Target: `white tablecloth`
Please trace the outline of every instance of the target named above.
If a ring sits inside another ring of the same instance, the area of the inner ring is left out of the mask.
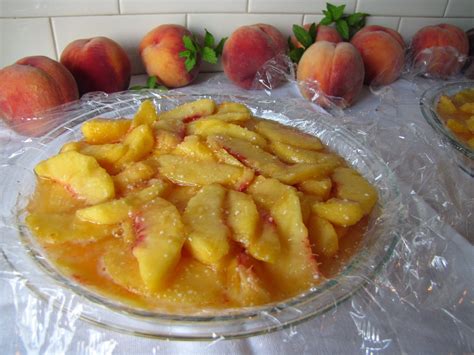
[[[369,285],[341,305],[317,318],[275,333],[239,340],[216,339],[212,342],[193,342],[165,341],[136,337],[105,330],[71,317],[64,324],[64,315],[57,314],[33,297],[19,297],[28,291],[23,285],[15,281],[5,260],[0,256],[0,309],[1,321],[0,334],[1,354],[21,353],[120,354],[168,354],[190,353],[197,354],[248,353],[268,354],[283,353],[313,354],[356,353],[427,353],[434,354],[463,353],[474,352],[474,249],[471,243],[474,239],[473,224],[474,179],[463,172],[448,158],[443,160],[444,151],[442,147],[424,145],[413,139],[407,139],[405,148],[401,149],[390,142],[377,142],[371,139],[372,144],[380,144],[379,151],[400,181],[402,193],[412,197],[410,208],[417,210],[418,231],[412,235],[418,240],[409,240],[405,250],[416,245],[419,253],[418,265],[407,265],[405,255],[394,255],[390,287],[383,288],[383,281]],[[418,108],[418,96],[423,88],[431,84],[421,82],[416,85],[409,81],[400,80],[390,87],[374,94],[365,88],[359,103],[345,113],[354,118],[343,117],[349,129],[362,130],[366,121],[368,127],[376,123],[378,132],[384,129],[391,130],[398,125],[400,129],[396,142],[403,142],[405,133],[412,129],[423,134],[419,141],[437,141],[437,136],[425,122]],[[219,90],[240,93],[234,87],[227,84],[222,76],[208,75],[186,90],[200,90],[204,93],[218,82]],[[21,146],[16,136],[3,126],[0,130],[0,159],[4,159]],[[431,170],[436,172],[440,190],[432,187],[425,189],[423,184],[429,177],[413,180],[414,172],[408,170],[420,168],[419,174],[429,175]],[[299,97],[296,87],[291,83],[272,91],[272,97]],[[418,150],[420,162],[406,161],[396,153],[408,149]],[[435,166],[430,167],[430,159],[434,156],[441,157]],[[143,82],[144,77],[136,77],[133,82]],[[445,203],[440,203],[440,192],[446,199]],[[407,270],[397,270],[397,263]],[[355,119],[361,119],[356,124],[350,122]]]

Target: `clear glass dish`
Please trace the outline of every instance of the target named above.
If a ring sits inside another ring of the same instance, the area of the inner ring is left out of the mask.
[[[441,117],[436,112],[437,103],[442,95],[446,95],[451,96],[464,89],[474,88],[474,81],[458,81],[460,82],[447,83],[437,86],[435,86],[425,91],[420,98],[420,109],[425,119],[431,126],[452,148],[456,162],[460,168],[474,178],[474,150],[458,139],[454,133],[448,128],[446,126]]]
[[[329,117],[323,117],[311,109],[311,105],[300,100],[264,99],[219,95],[161,94],[148,91],[137,94],[127,93],[87,98],[65,108],[59,113],[64,123],[37,141],[26,141],[23,148],[11,156],[3,167],[0,182],[4,203],[0,211],[5,223],[13,227],[8,236],[0,240],[4,257],[25,283],[39,298],[50,301],[57,309],[77,315],[82,319],[102,327],[134,335],[166,339],[197,340],[210,340],[218,337],[237,338],[261,334],[284,328],[322,314],[349,298],[376,275],[384,266],[391,256],[399,237],[398,232],[402,219],[402,206],[396,180],[384,162],[363,145],[349,132]],[[379,201],[370,218],[367,232],[364,236],[359,249],[337,275],[302,294],[282,302],[259,307],[221,310],[201,310],[191,315],[168,314],[141,310],[104,297],[58,272],[48,260],[24,223],[26,201],[34,188],[35,178],[32,170],[38,162],[56,153],[63,143],[81,138],[80,123],[97,116],[115,118],[133,116],[142,100],[152,99],[159,110],[169,109],[179,104],[208,96],[217,101],[236,101],[244,103],[250,107],[255,115],[290,125],[317,136],[332,150],[336,152],[374,184],[379,192]]]

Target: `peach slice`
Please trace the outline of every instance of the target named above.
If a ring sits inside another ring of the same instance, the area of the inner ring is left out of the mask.
[[[134,116],[132,121],[131,128],[135,128],[143,124],[147,124],[151,127],[158,118],[155,108],[154,104],[149,100],[144,100],[141,104]]]
[[[217,113],[210,115],[206,116],[200,119],[214,119],[219,120],[225,122],[239,124],[239,123],[243,123],[250,119],[251,116],[249,112],[217,112]]]
[[[341,167],[336,169],[332,175],[332,178],[336,185],[336,195],[340,198],[359,202],[364,215],[368,215],[371,211],[376,203],[378,198],[377,190],[355,170],[350,168],[343,168]]]
[[[240,306],[254,306],[267,303],[271,300],[270,293],[265,288],[261,280],[254,271],[255,267],[249,257],[244,253],[238,255],[231,261],[227,267],[227,296],[232,302]]]
[[[284,126],[280,124],[275,122],[265,121],[259,121],[255,127],[256,131],[266,138],[273,142],[278,142],[288,144],[302,149],[319,150],[323,149],[323,145],[319,139],[315,137],[297,130],[290,127]]]
[[[272,218],[263,218],[261,223],[261,227],[259,232],[250,242],[247,248],[247,252],[253,257],[258,260],[270,263],[278,262],[278,258],[281,252],[281,245],[280,240],[276,226]]]
[[[353,225],[360,221],[363,216],[363,210],[360,203],[352,201],[335,198],[331,198],[325,202],[318,202],[313,205],[313,212],[335,224],[345,227]]]
[[[230,154],[223,148],[214,140],[214,136],[211,136],[207,138],[206,143],[208,146],[212,151],[214,155],[220,163],[226,164],[239,167],[245,167],[245,165],[240,162],[237,158]]]
[[[127,119],[116,119],[118,120],[96,118],[88,121],[82,124],[81,128],[85,141],[90,144],[95,144],[114,143],[120,141],[125,135],[128,131],[131,125],[131,121]]]
[[[174,186],[170,193],[166,194],[165,198],[178,208],[178,210],[182,213],[185,209],[190,199],[200,190],[200,186]]]
[[[118,165],[120,160],[127,154],[129,150],[127,146],[120,143],[109,143],[111,144],[91,145],[82,145],[78,151],[82,154],[94,157],[100,165],[110,173],[116,173],[119,169]]]
[[[197,161],[188,157],[173,155],[163,155],[157,158],[160,165],[159,172],[171,181],[180,185],[202,186],[217,183],[239,190],[243,189],[253,180],[254,172],[250,169],[233,166],[210,161]]]
[[[136,244],[132,251],[138,262],[140,274],[144,283],[149,290],[154,291],[163,287],[175,268],[181,257],[181,250],[185,240],[185,231],[181,216],[175,206],[169,202],[158,197],[141,208],[134,218],[134,226],[137,237]]]
[[[215,184],[205,186],[193,197],[189,201],[183,215],[184,221],[189,232],[187,237],[186,244],[187,247],[196,259],[206,264],[214,264],[228,253],[230,247],[228,239],[229,235],[229,230],[223,219],[223,211],[226,194],[226,190],[220,185]]]
[[[306,193],[318,196],[322,201],[327,200],[331,192],[332,186],[332,180],[329,178],[323,178],[319,180],[314,179],[310,179],[302,182],[298,185],[298,189]]]
[[[35,233],[35,236],[44,242],[49,243],[79,242],[86,243],[99,240],[113,235],[114,229],[112,226],[101,226],[78,219],[74,214],[61,214],[39,213],[32,213],[27,216],[25,222],[29,229]]]
[[[266,140],[259,134],[238,125],[230,123],[214,118],[204,118],[195,121],[187,125],[187,134],[195,134],[203,136],[219,135],[223,135],[240,139],[245,140],[264,148],[267,144]]]
[[[339,249],[338,236],[335,229],[331,223],[327,220],[321,217],[316,214],[312,214],[309,221],[308,226],[309,237],[312,245],[315,251],[318,255],[322,255],[328,257],[335,255]]]
[[[81,220],[103,225],[104,224],[114,224],[119,223],[129,218],[136,209],[141,205],[161,195],[167,191],[169,185],[161,180],[155,179],[150,186],[136,192],[132,193],[126,197],[102,203],[92,206],[77,210],[75,215]]]
[[[185,127],[185,123],[180,120],[171,118],[167,118],[169,119],[160,119],[153,124],[153,128],[156,130],[164,130],[175,134],[182,139],[184,137],[186,129]]]
[[[264,263],[263,266],[273,278],[277,288],[286,296],[290,296],[309,288],[318,280],[319,276],[317,265],[312,253],[308,237],[308,232],[303,222],[300,202],[296,190],[293,188],[283,184],[275,179],[270,179],[259,176],[255,180],[248,188],[249,193],[253,196],[255,201],[270,213],[270,215],[275,224],[280,237],[281,247],[281,251],[278,257],[278,262],[273,263]]]
[[[247,166],[255,170],[259,173],[268,176],[273,176],[275,172],[283,170],[286,166],[273,155],[267,152],[258,146],[247,141],[227,136],[215,135],[217,136],[209,136],[208,141],[212,144],[223,148],[242,163]]]
[[[226,208],[227,218],[227,222],[232,231],[232,239],[243,244],[247,248],[253,242],[256,237],[257,229],[259,222],[259,214],[256,206],[251,196],[244,193],[230,190],[227,195],[227,204]]]
[[[41,162],[35,168],[35,172],[39,177],[51,179],[68,186],[72,192],[90,204],[96,204],[115,197],[115,190],[112,178],[98,163],[95,158],[74,151],[70,151],[59,154]]]
[[[217,114],[230,113],[246,113],[250,115],[252,113],[251,112],[247,106],[243,104],[234,102],[223,102],[217,106]]]
[[[216,110],[216,104],[213,100],[209,99],[203,99],[183,104],[169,111],[159,113],[159,120],[171,119],[180,120],[185,122],[189,122],[193,120],[197,119],[201,117],[213,114]]]
[[[133,163],[118,174],[112,177],[117,192],[122,193],[128,190],[134,188],[138,184],[150,179],[157,173],[157,169],[151,164],[146,161],[140,161]]]
[[[179,145],[183,138],[176,133],[172,132],[163,129],[159,129],[155,131],[155,138],[156,144],[152,154],[155,156],[159,156],[165,154],[169,154]]]
[[[122,167],[128,164],[139,160],[150,154],[154,147],[155,143],[153,132],[149,125],[143,124],[133,129],[133,130],[128,133],[123,142],[124,145],[128,147],[127,153],[119,160],[118,165]]]
[[[216,161],[216,160],[212,151],[207,145],[200,140],[199,136],[193,135],[189,135],[185,137],[184,141],[177,145],[175,149],[171,152],[174,154],[191,158],[198,160],[211,161]]]
[[[334,169],[335,168],[334,163],[330,162],[315,164],[301,163],[288,166],[283,169],[279,169],[272,174],[271,176],[277,179],[286,184],[290,185],[294,185],[300,183],[309,179],[320,179],[329,176]]]
[[[336,166],[341,164],[342,159],[336,155],[331,153],[325,153],[312,150],[299,148],[291,145],[279,142],[273,141],[270,146],[271,151],[281,160],[285,162],[290,164],[295,163],[322,163],[331,162]]]

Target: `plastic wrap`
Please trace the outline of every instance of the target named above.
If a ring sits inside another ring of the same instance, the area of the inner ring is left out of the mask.
[[[420,116],[418,108],[419,87],[402,81],[371,96],[364,91],[365,105],[331,115],[305,100],[282,98],[298,91],[293,85],[251,94],[234,88],[221,75],[196,87],[165,94],[154,92],[88,95],[78,102],[51,113],[61,124],[43,137],[25,139],[14,134],[7,135],[12,148],[5,153],[0,170],[2,197],[0,246],[3,256],[0,271],[0,282],[3,286],[3,299],[12,299],[14,306],[5,316],[14,324],[3,339],[14,339],[7,351],[53,353],[98,351],[103,352],[200,352],[204,353],[293,351],[327,353],[356,352],[469,352],[474,350],[473,298],[474,284],[472,241],[474,200],[471,178],[453,164],[447,145],[433,133]],[[202,95],[247,103],[256,115],[284,122],[316,135],[341,155],[377,187],[381,197],[362,248],[346,269],[329,284],[302,297],[270,308],[244,310],[244,315],[233,313],[223,316],[188,319],[158,315],[143,321],[149,315],[137,314],[89,293],[48,269],[48,264],[28,238],[21,221],[24,203],[34,187],[32,169],[37,162],[56,153],[60,144],[80,136],[78,125],[85,120],[97,116],[114,118],[133,114],[143,98],[151,97],[159,109],[168,109],[179,103],[197,98],[196,93]],[[164,339],[207,340],[203,343],[158,342],[146,337]],[[224,92],[232,96],[218,96]],[[247,339],[234,339],[253,335]]]

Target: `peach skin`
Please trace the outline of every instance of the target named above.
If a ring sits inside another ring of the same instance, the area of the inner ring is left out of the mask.
[[[398,79],[404,66],[405,60],[404,42],[402,37],[397,31],[381,26],[366,26],[355,34],[351,42],[359,51],[363,59],[365,70],[365,84],[387,85]]]
[[[139,51],[147,72],[149,76],[156,76],[159,82],[169,88],[175,88],[185,86],[192,82],[198,76],[200,64],[200,59],[198,58],[196,66],[189,72],[185,69],[185,58],[180,57],[178,54],[186,49],[183,42],[183,36],[186,35],[192,37],[192,33],[184,27],[179,25],[165,24],[155,28],[145,35],[140,44]]]
[[[417,32],[412,39],[411,46],[415,68],[435,77],[445,78],[457,74],[461,70],[464,60],[468,53],[469,49],[469,43],[466,33],[459,28],[455,26],[447,24],[440,24],[435,26],[428,26],[424,27]]]
[[[131,76],[131,66],[130,61],[126,53],[121,46],[109,38],[103,37],[96,37],[89,39],[81,39],[71,42],[63,51],[61,55],[60,62],[72,73],[78,84],[80,95],[94,91],[102,91],[109,93],[126,90],[129,84]]]
[[[349,43],[343,42],[337,44],[326,41],[321,41],[315,43],[308,48],[303,55],[298,65],[297,74],[297,78],[300,90],[303,96],[323,106],[331,105],[328,100],[339,106],[346,107],[352,105],[355,101],[361,90],[365,74],[363,61],[361,56],[355,47]]]
[[[61,64],[47,57],[41,56],[24,57],[15,63],[0,70],[0,117],[17,132],[26,135],[35,136],[43,133],[49,124],[39,115],[43,112],[54,107],[79,98],[77,85],[71,73]]]
[[[235,84],[245,89],[251,89],[258,72],[267,61],[287,51],[287,43],[284,37],[277,29],[272,26],[264,24],[257,24],[249,26],[243,26],[234,31],[226,42],[223,50],[222,59],[225,75]],[[277,86],[282,78],[274,77],[271,80],[271,86]]]
[[[343,40],[339,33],[332,27],[324,25],[318,25],[316,28],[316,35],[315,42],[322,41],[326,41],[336,43],[342,42]],[[298,41],[295,36],[291,36],[291,42],[295,48],[301,48],[303,47]],[[306,24],[302,27],[308,31],[311,25],[311,24]]]

